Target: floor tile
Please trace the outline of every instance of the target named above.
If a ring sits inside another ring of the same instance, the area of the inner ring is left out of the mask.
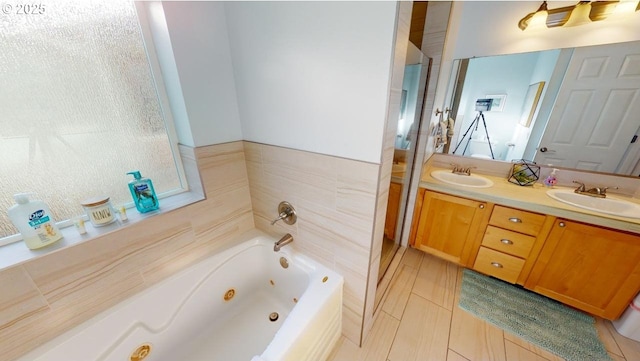
[[[418,268],[419,268],[424,254],[425,253],[414,248],[408,247],[405,252],[401,262],[411,267]]]
[[[391,282],[389,290],[383,305],[381,309],[399,320],[401,319],[410,294],[417,275],[417,269],[403,264],[401,264],[395,274]]]
[[[633,361],[640,360],[640,342],[635,341],[619,334],[615,329],[611,322],[605,322],[606,327],[614,338],[617,344],[622,352],[625,359],[629,361]]]
[[[413,292],[418,295],[432,302],[449,310],[452,310],[456,286],[457,274],[458,266],[452,263],[440,259],[430,255],[425,254],[421,263],[414,286]]]
[[[399,324],[398,320],[383,312],[378,315],[368,336],[364,343],[362,348],[358,348],[355,344],[345,338],[341,338],[336,347],[328,359],[328,361],[386,361]]]
[[[451,315],[450,311],[432,303],[425,299],[414,294],[411,294],[408,301],[397,335],[388,358],[391,361],[425,361],[429,360],[438,361],[446,360],[448,351],[447,341],[448,337]]]
[[[453,351],[449,349],[446,361],[469,361],[469,360]]]
[[[532,352],[543,357],[547,360],[552,361],[563,361],[564,359],[554,354],[547,350],[537,346],[511,333],[504,331],[504,337],[506,342],[510,342],[524,349]]]
[[[547,361],[547,359],[533,352],[519,346],[509,341],[505,341],[506,359],[512,361]]]

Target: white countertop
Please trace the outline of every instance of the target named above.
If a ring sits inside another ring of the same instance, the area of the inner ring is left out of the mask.
[[[538,182],[532,186],[521,186],[511,183],[505,178],[476,173],[493,181],[494,186],[486,188],[474,188],[455,185],[443,182],[431,177],[430,173],[435,170],[451,170],[425,165],[421,179],[420,187],[430,190],[492,203],[525,210],[596,225],[640,234],[640,219],[635,219],[604,214],[572,206],[553,199],[546,194],[548,188]],[[640,204],[638,199],[624,196],[614,195],[615,198],[623,199],[635,203]],[[574,189],[567,187],[553,187],[560,189]]]

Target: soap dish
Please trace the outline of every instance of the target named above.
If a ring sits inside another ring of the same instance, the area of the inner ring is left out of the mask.
[[[521,186],[531,186],[539,179],[540,173],[540,167],[535,164],[535,162],[530,161],[522,159],[520,160],[513,161],[513,165],[508,181],[512,183],[517,184]]]

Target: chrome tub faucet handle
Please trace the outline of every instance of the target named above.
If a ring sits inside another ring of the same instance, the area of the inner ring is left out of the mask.
[[[289,202],[284,201],[279,203],[278,210],[278,217],[270,223],[273,225],[277,222],[281,220],[285,223],[289,225],[293,225],[297,220],[297,215],[295,210]]]

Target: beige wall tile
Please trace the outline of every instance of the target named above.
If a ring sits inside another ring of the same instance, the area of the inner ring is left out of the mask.
[[[362,330],[363,316],[362,312],[357,312],[343,305],[342,312],[342,333],[348,340],[357,345],[361,345],[361,334]]]
[[[345,276],[343,315],[343,332],[352,342],[360,343],[370,261],[370,256],[377,188],[378,165],[267,145],[245,142],[250,192],[256,228],[278,237],[291,232],[295,240],[292,246]],[[277,217],[277,205],[282,200],[289,201],[297,211],[298,219],[297,224],[289,226],[279,222],[272,226],[270,222]]]
[[[197,148],[195,152],[200,173],[207,196],[213,195],[222,190],[248,187],[248,182],[247,169],[244,158],[244,150],[242,142],[233,142],[219,145]]]
[[[334,241],[338,242],[334,246],[346,244],[342,247],[352,249],[353,245],[357,246],[366,253],[367,260],[364,265],[358,264],[368,270],[369,258],[369,250],[371,246],[371,237],[373,226],[373,219],[367,221],[354,215],[324,208],[302,201],[296,209],[298,209],[299,229],[305,228],[306,229],[314,228],[317,233],[320,233],[330,241]]]
[[[198,167],[194,148],[189,147],[179,144],[179,151],[188,185],[191,192],[195,192],[204,197],[204,190]]]
[[[370,222],[374,215],[376,203],[377,180],[379,169],[379,165],[353,161],[342,159],[337,159],[337,189],[336,210],[340,212],[354,215],[362,218],[368,222]]]
[[[44,297],[42,296],[29,276],[22,266],[18,266],[6,270],[0,273],[0,283],[2,290],[0,293],[0,330],[7,329],[18,323],[23,319],[28,318],[40,313],[45,313],[49,310],[49,306]]]
[[[263,177],[262,181],[268,188],[276,190],[286,190],[289,194],[293,194],[298,199],[303,199],[315,204],[335,209],[336,189],[336,158],[312,153],[282,148],[265,146],[262,150],[263,168]]]

